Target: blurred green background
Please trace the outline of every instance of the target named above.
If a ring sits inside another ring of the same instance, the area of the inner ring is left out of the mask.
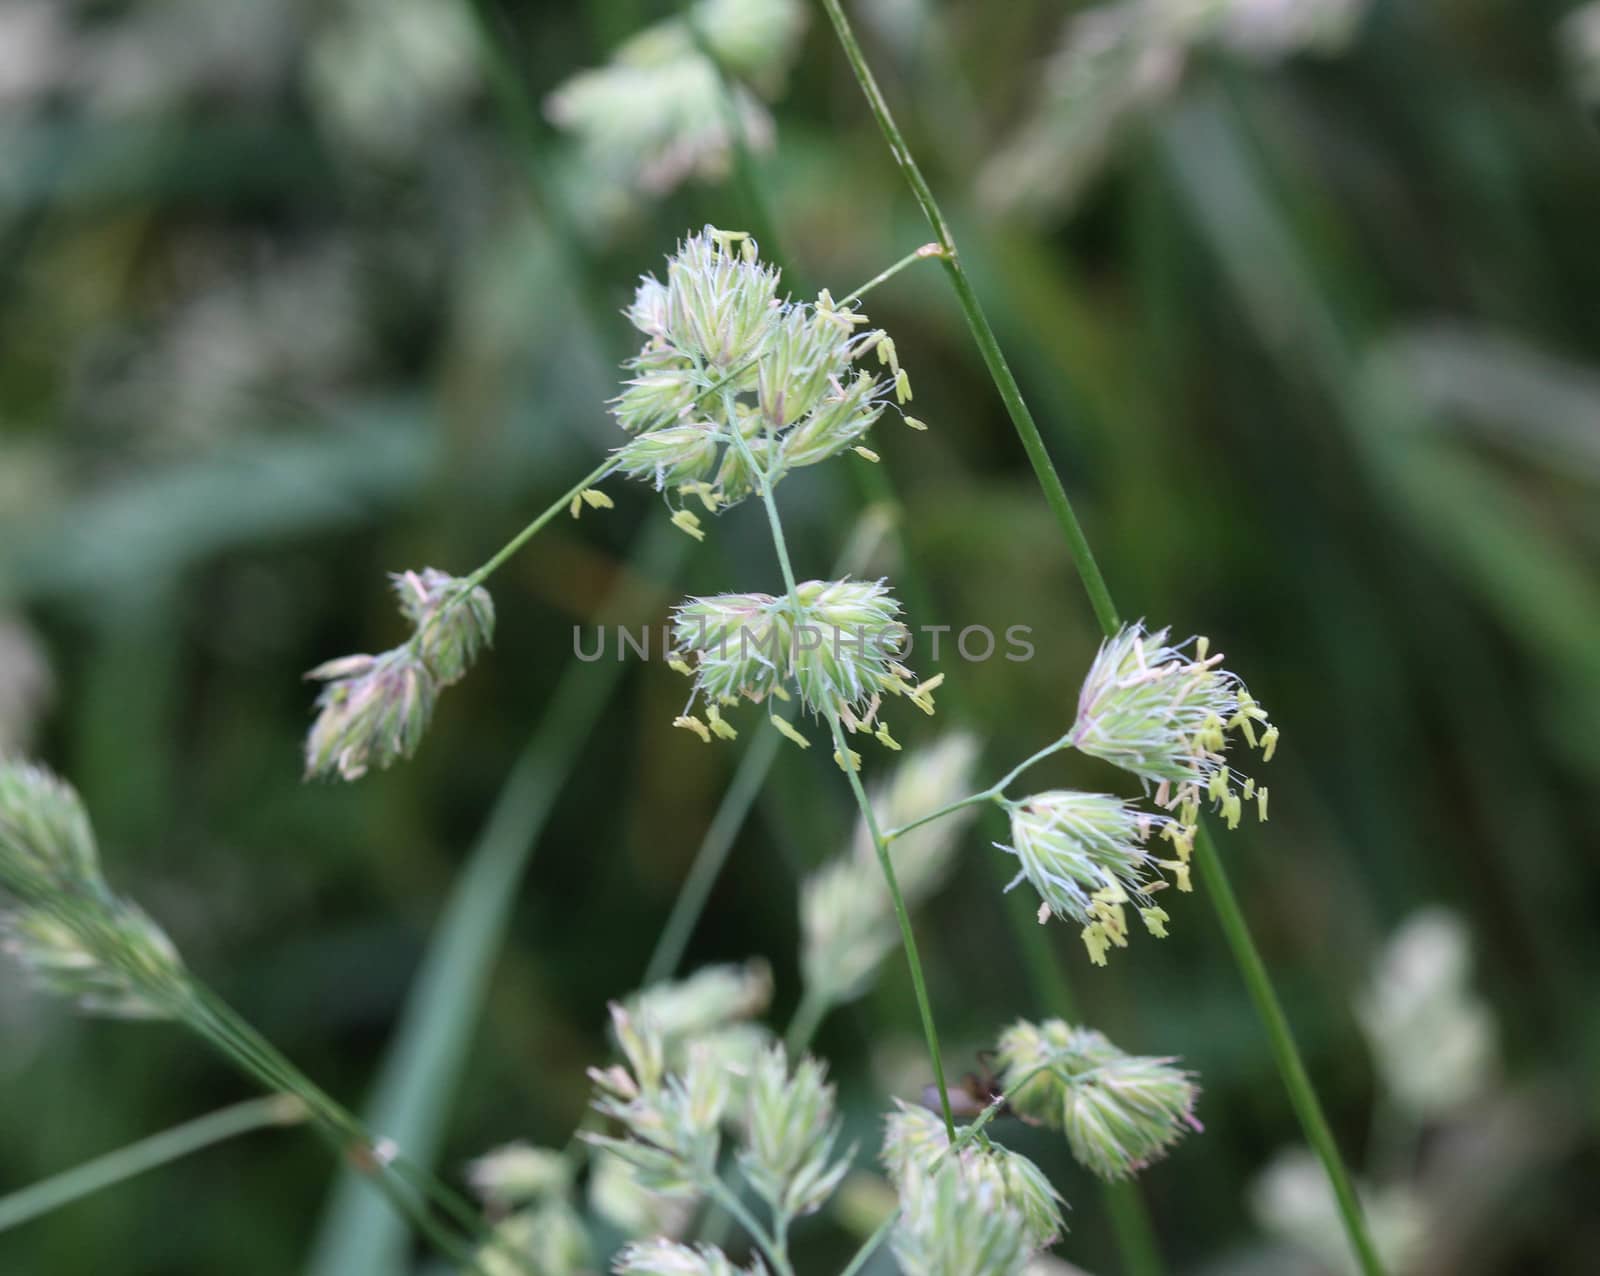
[[[776,587],[759,509],[733,510],[698,548],[675,536],[649,490],[610,485],[618,509],[559,522],[496,579],[497,648],[442,707],[416,760],[348,787],[300,783],[311,665],[400,638],[384,571],[476,565],[618,441],[604,407],[634,341],[621,314],[636,279],[700,223],[765,230],[794,287],[846,291],[929,237],[818,11],[770,105],[774,137],[748,170],[644,192],[615,179],[541,114],[545,94],[668,8],[631,0],[583,4],[267,0],[3,0],[0,37],[0,746],[42,757],[78,784],[99,826],[111,878],[157,915],[195,968],[334,1094],[355,1106],[368,1093],[443,903],[526,745],[501,835],[536,847],[508,893],[512,919],[458,1088],[440,1092],[444,1170],[511,1137],[561,1145],[584,1111],[584,1066],[605,1056],[604,1002],[632,989],[750,732],[713,749],[670,727],[683,687],[660,663],[578,665],[571,635],[612,601],[657,622],[680,593]],[[1592,1272],[1600,1263],[1595,1204],[1600,747],[1600,136],[1600,25],[1538,0],[1235,4],[1242,26],[1073,60],[1063,5],[867,0],[851,7],[1124,608],[1213,638],[1282,727],[1269,824],[1227,836],[1223,847],[1344,1148],[1371,1175],[1387,1116],[1355,1014],[1383,939],[1415,908],[1442,903],[1464,916],[1501,1036],[1498,1080],[1467,1109],[1423,1129],[1405,1177],[1441,1209],[1473,1183],[1482,1199],[1434,1227],[1416,1272]],[[1032,662],[945,663],[945,709],[911,739],[963,725],[1005,766],[1061,733],[1099,636],[1038,490],[937,267],[904,273],[869,299],[912,374],[927,435],[880,425],[881,476],[852,460],[796,476],[782,491],[800,573],[823,575],[889,477],[910,567],[890,537],[871,567],[900,581],[917,623],[1033,626]],[[1238,978],[1203,900],[1182,898],[1171,936],[1092,969],[1066,927],[1047,932],[1088,1020],[1130,1050],[1180,1055],[1203,1076],[1205,1131],[1141,1180],[1174,1270],[1299,1270],[1248,1208],[1250,1181],[1298,1132]],[[291,1273],[304,1265],[336,1167],[307,1133],[275,1130],[229,1144],[0,1236],[0,1272]],[[250,1093],[179,1029],[92,1021],[30,996],[9,970],[0,979],[0,1193]],[[690,944],[689,962],[768,957],[780,1023],[796,1001],[796,876],[844,844],[854,812],[825,751],[783,752]],[[979,827],[957,880],[920,917],[935,1006],[957,1072],[1017,1014],[1040,1014],[1001,910],[990,826]],[[830,1020],[820,1036],[864,1145],[892,1087],[921,1086],[910,985],[896,959],[870,999]],[[1052,1140],[1021,1134],[1075,1206],[1064,1254],[1092,1272],[1119,1269],[1095,1193]],[[1280,45],[1298,11],[1347,9],[1351,30],[1300,49]],[[819,1271],[845,1243],[827,1223],[811,1239]],[[1093,767],[1053,761],[1043,779],[1095,783]]]

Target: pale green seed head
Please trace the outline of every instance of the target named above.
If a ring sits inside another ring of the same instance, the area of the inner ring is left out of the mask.
[[[562,1197],[571,1190],[573,1177],[572,1164],[560,1151],[537,1147],[518,1141],[494,1149],[471,1162],[466,1168],[466,1176],[475,1193],[487,1204],[502,1209],[518,1207],[543,1197]]]
[[[1005,1202],[1002,1190],[991,1180],[966,1174],[958,1164],[947,1163],[931,1174],[908,1175],[901,1190],[901,1216],[892,1233],[891,1246],[905,1276],[1021,1276],[1030,1253],[1023,1218]]]
[[[768,336],[757,364],[757,400],[763,420],[778,430],[786,429],[813,411],[851,361],[852,329],[811,308],[794,306],[781,313]]]
[[[759,1258],[754,1258],[750,1268],[739,1268],[717,1247],[704,1244],[691,1246],[664,1239],[655,1239],[628,1244],[619,1254],[612,1269],[616,1276],[764,1276],[765,1267]]]
[[[803,1057],[790,1069],[784,1046],[776,1043],[757,1057],[748,1090],[740,1163],[744,1175],[756,1192],[783,1216],[793,1218],[817,1211],[830,1197],[850,1165],[848,1156],[834,1161],[832,1155],[839,1131],[833,1086],[827,1084],[824,1065],[811,1057]]]
[[[1381,951],[1366,992],[1358,1004],[1358,1018],[1389,1099],[1418,1120],[1438,1119],[1471,1103],[1492,1087],[1498,1067],[1499,1029],[1493,1010],[1472,987],[1471,935],[1460,917],[1444,908],[1424,909],[1407,918]]]
[[[45,769],[28,763],[0,759],[0,889],[29,902],[50,891],[64,889],[97,891],[104,889],[92,825],[75,789]]]
[[[666,342],[672,349],[700,364],[726,373],[765,350],[782,321],[777,296],[778,270],[761,262],[754,249],[736,248],[727,235],[708,229],[683,241],[667,265],[666,298]]]
[[[837,456],[856,444],[879,419],[887,405],[878,379],[868,372],[857,371],[847,377],[835,378],[804,420],[783,438],[782,462],[785,469],[795,469],[817,464]]]
[[[630,1016],[649,1020],[666,1043],[669,1057],[676,1045],[696,1041],[716,1029],[761,1015],[770,1004],[773,989],[771,967],[759,958],[741,964],[721,964],[701,968],[684,979],[659,983],[632,995],[626,1003]]]
[[[419,746],[429,724],[438,692],[437,680],[422,659],[409,645],[372,656],[349,656],[325,663],[304,676],[327,682],[317,699],[318,714],[306,742],[306,775],[358,779],[374,766],[382,770],[403,758],[410,758]]]
[[[627,366],[631,375],[611,407],[620,425],[636,437],[617,452],[625,472],[667,490],[676,486],[694,491],[713,511],[748,498],[765,482],[774,486],[791,470],[819,463],[853,448],[880,416],[892,396],[906,393],[897,356],[870,371],[859,363],[870,350],[893,351],[893,343],[881,331],[865,329],[866,316],[821,294],[814,304],[779,297],[777,271],[761,261],[754,239],[708,226],[683,241],[667,264],[665,282],[650,276],[641,282],[627,316],[648,342]]]
[[[464,591],[465,581],[435,568],[392,574],[391,579],[402,612],[415,630],[415,640],[420,656],[440,688],[459,682],[482,650],[491,645],[495,626],[495,609],[489,592],[480,586]]]
[[[1026,1248],[1033,1252],[1054,1243],[1064,1228],[1061,1199],[1041,1169],[1030,1159],[1007,1149],[981,1133],[947,1159],[960,1167],[961,1173],[991,1189],[1002,1204],[1015,1211],[1022,1223]],[[950,1143],[942,1118],[924,1108],[899,1104],[886,1120],[882,1159],[891,1179],[904,1194],[909,1179],[936,1173]]]
[[[599,1146],[590,1149],[587,1199],[590,1209],[625,1236],[636,1237],[682,1234],[692,1222],[696,1206],[692,1195],[656,1193],[642,1185],[633,1166],[615,1153]]]
[[[1042,899],[1041,920],[1052,914],[1080,925],[1082,938],[1094,963],[1105,966],[1109,950],[1126,946],[1129,933],[1127,906],[1135,907],[1146,930],[1163,938],[1170,917],[1152,898],[1169,884],[1161,872],[1172,873],[1180,891],[1189,891],[1193,829],[1172,818],[1142,811],[1119,797],[1059,789],[1009,803],[1012,843],[998,847],[1018,858],[1020,871],[1007,890],[1027,879]],[[1160,858],[1151,848],[1164,844],[1174,858]]]
[[[1184,824],[1194,825],[1202,802],[1213,802],[1231,828],[1238,823],[1243,801],[1256,797],[1256,783],[1229,767],[1228,750],[1240,736],[1250,748],[1261,747],[1263,761],[1270,760],[1278,737],[1264,709],[1249,693],[1238,676],[1220,667],[1221,654],[1212,655],[1204,638],[1170,646],[1166,629],[1152,633],[1136,623],[1105,640],[1081,688],[1076,719],[1066,741],[1076,748],[1125,769],[1156,787],[1157,804],[1176,811]]]
[[[795,630],[793,676],[804,706],[822,716],[846,706],[859,713],[865,711],[874,698],[903,689],[904,680],[896,670],[909,633],[899,618],[901,608],[883,582],[845,581],[807,581],[798,587],[797,596],[801,609]]]
[[[1107,1181],[1129,1176],[1161,1157],[1189,1131],[1201,1128],[1192,1113],[1199,1092],[1191,1074],[1175,1066],[1170,1059],[1125,1054],[1095,1030],[1071,1027],[1059,1019],[1036,1025],[1022,1020],[1003,1034],[998,1045],[1002,1087],[1018,1116],[1064,1132],[1076,1160]]]
[[[698,1047],[690,1046],[683,1068],[669,1072],[662,1035],[649,1020],[634,1016],[615,1002],[611,1008],[613,1033],[626,1063],[589,1071],[595,1086],[594,1108],[619,1124],[626,1138],[586,1133],[585,1141],[615,1153],[632,1167],[641,1186],[653,1192],[693,1196],[715,1170],[720,1146],[720,1124],[730,1098],[730,1079],[720,1062]]]
[[[679,649],[694,658],[696,693],[717,704],[739,698],[759,701],[788,682],[793,619],[786,601],[767,594],[748,593],[692,598],[674,611],[674,639]]]
[[[180,957],[163,930],[136,905],[113,894],[101,874],[92,824],[75,789],[39,766],[0,761],[0,896],[11,896],[17,904],[0,915],[0,947],[21,964],[41,991],[73,1000],[87,1012],[122,1017],[169,1017],[190,990]]]
[[[778,94],[797,49],[806,13],[796,0],[701,0],[693,9],[696,23],[734,83],[727,88],[713,65],[697,47],[683,17],[672,17],[647,27],[618,47],[606,65],[571,76],[544,101],[551,122],[576,138],[582,149],[585,169],[621,186],[659,195],[689,178],[716,180],[726,175],[736,138],[756,150],[771,146],[773,123],[761,100]],[[737,118],[738,135],[730,132],[729,101]]]
[[[180,957],[166,934],[135,904],[106,895],[87,900],[62,900],[56,912],[38,908],[23,908],[0,914],[0,948],[19,963],[40,992],[72,1001],[84,1012],[110,1017],[152,1019],[173,1017],[189,986]]]
[[[667,426],[640,435],[616,451],[618,466],[623,475],[650,480],[659,491],[708,478],[718,465],[719,441],[716,426],[708,421]]]
[[[759,702],[771,694],[795,693],[806,710],[821,717],[838,713],[853,730],[870,726],[882,695],[912,693],[895,655],[906,638],[906,628],[898,619],[900,607],[882,582],[807,581],[797,586],[795,600],[766,594],[730,594],[687,600],[674,612],[674,638],[681,655],[694,657],[695,697],[720,706],[741,698]]]
[[[577,1276],[592,1270],[592,1247],[583,1219],[564,1197],[557,1196],[516,1212],[495,1225],[492,1240],[481,1247],[476,1257],[485,1276]]]

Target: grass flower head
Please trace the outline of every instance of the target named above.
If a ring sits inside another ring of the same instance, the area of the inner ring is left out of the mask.
[[[1147,929],[1163,937],[1168,914],[1154,902],[1153,894],[1168,884],[1158,870],[1172,871],[1181,891],[1189,888],[1188,861],[1194,832],[1166,816],[1152,815],[1113,795],[1061,790],[1038,794],[1010,804],[1012,843],[999,848],[1017,857],[1020,869],[1008,890],[1026,879],[1036,890],[1049,913],[1080,925],[1085,945],[1096,964],[1105,965],[1108,949],[1127,945],[1126,907],[1136,907]],[[1177,859],[1159,859],[1149,845],[1153,837],[1169,840]]]
[[[1054,1243],[1063,1231],[1062,1201],[1042,1170],[1031,1160],[980,1134],[945,1159],[954,1163],[967,1178],[986,1186],[1003,1205],[1020,1217],[1027,1249],[1037,1251]],[[951,1145],[943,1119],[925,1108],[900,1103],[886,1119],[882,1158],[892,1182],[905,1195],[909,1179],[937,1174],[940,1159]]]
[[[1266,818],[1266,790],[1228,766],[1227,752],[1238,736],[1269,761],[1279,738],[1264,709],[1249,693],[1238,676],[1220,667],[1223,655],[1211,653],[1204,637],[1169,646],[1167,629],[1152,632],[1138,624],[1126,626],[1104,642],[1081,688],[1077,715],[1067,743],[1126,770],[1154,786],[1157,804],[1176,813],[1182,825],[1196,824],[1202,803],[1214,803],[1229,827],[1236,827],[1246,803],[1254,803],[1261,819]]]
[[[1004,1032],[998,1045],[1002,1086],[1018,1116],[1064,1132],[1076,1160],[1105,1180],[1123,1179],[1159,1159],[1189,1131],[1201,1128],[1192,1113],[1199,1092],[1191,1074],[1175,1066],[1172,1059],[1125,1054],[1097,1031],[1073,1027],[1058,1019],[1036,1025],[1023,1020]]]
[[[708,227],[684,240],[668,262],[664,281],[650,275],[641,281],[627,315],[647,343],[627,366],[631,376],[611,407],[618,424],[633,437],[615,453],[620,470],[680,499],[692,496],[712,512],[751,496],[762,480],[775,485],[787,472],[823,462],[856,446],[893,399],[909,398],[909,383],[886,333],[866,328],[867,318],[852,305],[836,305],[825,292],[812,304],[779,297],[779,272],[761,260],[756,242],[747,235]],[[864,356],[875,351],[879,357],[874,366],[863,366]]]

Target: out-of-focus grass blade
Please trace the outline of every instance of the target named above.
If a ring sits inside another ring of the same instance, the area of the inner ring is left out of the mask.
[[[413,1164],[431,1168],[523,875],[545,821],[577,757],[578,745],[589,734],[620,676],[622,661],[572,665],[560,680],[549,706],[515,765],[441,915],[381,1069],[375,1094],[365,1113],[371,1127],[394,1141]],[[346,1170],[337,1183],[307,1270],[310,1276],[392,1276],[405,1270],[406,1224],[361,1177]],[[630,557],[646,581],[665,581],[675,572],[690,541],[661,520],[652,518]],[[624,582],[604,606],[599,624],[636,624],[654,602]]]
[[[203,459],[173,465],[105,492],[86,495],[36,527],[17,528],[0,542],[0,578],[21,597],[32,599],[98,593],[149,575],[167,577],[193,563],[235,547],[257,547],[288,535],[301,535],[355,522],[419,490],[434,470],[437,439],[416,410],[398,405],[301,439],[258,437],[241,441]]]
[[[1511,333],[1483,325],[1440,322],[1410,327],[1385,342],[1368,362],[1373,375],[1395,377],[1407,385],[1431,420],[1464,428],[1567,475],[1576,470],[1600,480],[1600,370],[1571,363],[1526,343]]]
[[[1177,180],[1263,341],[1293,370],[1307,372],[1333,401],[1396,512],[1415,526],[1502,616],[1509,630],[1523,636],[1568,683],[1600,691],[1600,653],[1592,637],[1600,631],[1600,589],[1573,553],[1544,532],[1504,479],[1458,447],[1428,437],[1417,429],[1421,406],[1405,378],[1363,376],[1361,361],[1307,259],[1280,218],[1219,99],[1204,96],[1177,112],[1166,133],[1167,153]]]

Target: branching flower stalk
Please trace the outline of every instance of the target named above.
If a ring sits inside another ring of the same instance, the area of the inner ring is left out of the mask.
[[[1094,612],[1107,639],[1118,633],[1120,617],[1090,546],[982,306],[963,268],[947,221],[893,117],[840,0],[820,0],[891,153],[942,247],[945,271],[974,338],[1063,535]],[[1195,824],[1194,851],[1200,874],[1264,1027],[1289,1096],[1308,1139],[1322,1163],[1336,1197],[1354,1255],[1367,1276],[1381,1276],[1383,1269],[1370,1237],[1355,1190],[1296,1045],[1287,1020],[1205,824]]]
[[[891,857],[858,773],[860,767],[847,741],[839,710],[832,706],[824,707],[835,750],[835,759],[845,773],[862,818],[868,828],[894,907],[941,1105],[945,1126],[953,1140],[955,1131],[938,1036],[915,937]],[[743,461],[756,478],[780,569],[792,609],[798,618],[803,610],[783,528],[768,472],[755,458],[739,430],[733,432],[733,439]]]
[[[712,513],[751,494],[753,477],[736,446],[764,415],[779,422],[760,440],[769,477],[823,461],[847,448],[876,459],[859,441],[893,399],[903,402],[910,392],[891,340],[880,331],[856,332],[866,319],[852,308],[861,297],[908,266],[943,252],[937,245],[924,245],[836,302],[823,292],[814,306],[787,304],[774,328],[777,272],[757,263],[754,242],[743,234],[709,229],[685,242],[678,277],[698,302],[665,310],[673,292],[652,279],[641,287],[629,317],[652,341],[631,366],[636,374],[613,405],[614,416],[633,439],[570,488],[478,568],[460,579],[430,568],[393,577],[402,612],[413,626],[409,640],[387,652],[336,657],[306,674],[325,684],[306,744],[306,774],[353,780],[413,755],[427,730],[439,692],[462,678],[479,651],[493,640],[494,607],[483,583],[561,513],[610,508],[613,501],[596,486],[615,472],[651,480],[675,506],[671,522],[696,541],[705,538],[700,519],[682,500],[689,497]],[[840,375],[852,362],[874,352],[893,379],[856,372],[846,385]],[[897,674],[884,670],[883,688],[925,707],[931,702]],[[728,726],[707,725],[687,716],[679,725],[731,739]],[[747,391],[756,394],[759,413],[734,401]],[[727,305],[732,297],[740,310],[698,313],[705,306]],[[809,669],[827,676],[814,647]],[[710,418],[720,411],[728,414],[720,429]],[[909,427],[923,429],[921,421],[901,413]],[[879,738],[894,747],[885,727]]]

